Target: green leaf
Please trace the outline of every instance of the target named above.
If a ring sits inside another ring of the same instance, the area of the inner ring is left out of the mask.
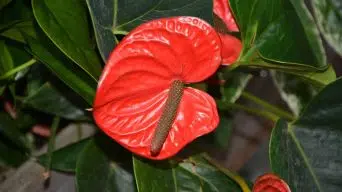
[[[322,34],[325,39],[334,50],[342,57],[342,5],[340,1],[338,0],[313,0],[311,1],[316,20]]]
[[[89,119],[85,117],[84,111],[80,109],[75,106],[60,93],[48,83],[45,83],[44,85],[37,90],[34,94],[30,95],[26,98],[23,101],[23,103],[39,111],[40,111],[68,119],[73,120],[84,120]]]
[[[12,166],[16,167],[20,165],[25,161],[28,159],[28,155],[23,151],[10,144],[7,143],[2,140],[0,140],[0,166]]]
[[[31,21],[33,17],[32,11],[30,7],[26,5],[28,4],[26,0],[15,0],[7,6],[3,8],[0,12],[0,32],[9,28],[15,24],[20,22],[27,21]]]
[[[210,164],[202,157],[198,155],[198,156],[191,157],[178,163],[173,163],[166,161],[150,161],[135,157],[133,159],[134,170],[137,184],[138,192],[164,191],[191,191],[196,192],[201,191],[210,192],[233,191],[235,192],[242,191],[239,185],[225,174],[214,167]]]
[[[87,20],[87,11],[85,6],[81,0],[61,0],[57,1],[53,0],[33,0],[32,5],[34,14],[37,21],[40,26],[47,35],[57,47],[81,68],[96,80],[99,76],[101,72],[101,63],[92,45],[89,30],[89,26]]]
[[[13,0],[0,0],[0,10],[12,1]]]
[[[117,152],[113,151],[119,146],[113,144],[106,141],[100,145],[96,140],[92,140],[87,144],[85,148],[80,155],[77,162],[76,171],[76,177],[77,191],[88,192],[95,192],[93,191],[102,192],[112,191],[125,192],[132,192],[136,191],[135,186],[134,180],[133,176],[131,172],[124,168],[122,164],[113,160],[105,151],[107,149],[112,156],[118,157],[123,156],[123,152]],[[99,138],[103,141],[109,139],[107,138],[103,139]],[[124,162],[130,162],[129,160]]]
[[[287,124],[284,120],[279,120],[272,132],[270,144],[270,158],[272,170],[286,180],[293,191],[322,191],[333,192],[342,190],[342,174],[341,170],[342,164],[341,158],[342,148],[341,136],[342,138],[342,125],[341,121],[342,111],[342,91],[342,80],[341,78],[327,86],[312,100],[301,115],[299,119],[291,124]]]
[[[86,73],[80,68],[69,60],[61,53],[59,51],[47,38],[44,38],[44,35],[40,34],[38,36],[39,39],[35,39],[24,33],[23,33],[25,37],[26,41],[29,45],[32,53],[39,60],[48,68],[54,73],[67,85],[71,88],[82,97],[86,100],[89,105],[92,105],[94,95],[96,90],[97,82]]]
[[[37,37],[36,36],[34,28],[33,23],[32,21],[22,21],[24,22],[19,22],[6,30],[3,31],[0,35],[7,38],[23,43],[25,43],[25,40],[20,31],[24,31],[28,34],[33,37]]]
[[[52,155],[51,168],[52,169],[59,171],[71,172],[75,172],[76,168],[76,163],[78,159],[78,158],[85,147],[90,141],[90,139],[85,139],[75,143],[71,144],[58,150],[54,151]],[[47,154],[45,154],[38,157],[38,161],[43,165],[45,165],[47,160]]]
[[[11,55],[4,41],[0,41],[0,56],[1,54],[0,61],[0,76],[11,70],[14,66],[13,60]]]
[[[163,17],[180,16],[184,15],[191,16],[197,16],[211,23],[212,21],[212,1],[204,0],[153,0],[145,1],[127,0],[123,1],[119,0],[87,0],[87,2],[95,30],[96,38],[99,49],[103,60],[106,61],[110,53],[118,41],[115,36],[116,34],[124,35],[140,24],[150,20]]]
[[[298,68],[308,70],[323,70],[327,68],[326,59],[323,46],[318,31],[312,17],[304,4],[304,1],[292,0],[247,0],[243,1],[237,0],[230,0],[230,4],[242,34],[243,50],[239,60],[248,63],[257,54],[264,59],[272,62],[273,68]]]
[[[217,147],[223,149],[227,149],[229,142],[233,129],[233,122],[232,118],[228,118],[230,117],[222,113],[221,115],[220,113],[220,120],[219,124],[215,130],[212,134],[214,138],[214,143],[216,148]]]
[[[5,139],[6,140],[7,140],[14,146],[18,149],[24,151],[28,151],[28,147],[29,148],[26,140],[24,136],[18,129],[16,126],[15,122],[8,114],[4,112],[0,112],[0,137]]]

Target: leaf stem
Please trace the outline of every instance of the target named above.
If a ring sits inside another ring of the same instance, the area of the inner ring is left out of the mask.
[[[207,154],[205,152],[202,156],[211,164],[213,165],[222,172],[230,178],[232,179],[239,185],[243,192],[251,192],[251,191],[245,180],[242,177],[231,171],[222,166]]]
[[[55,140],[57,129],[59,125],[60,118],[57,116],[55,116],[52,123],[51,128],[51,135],[49,140],[48,145],[47,159],[45,167],[45,175],[44,175],[46,179],[49,178],[50,174],[51,165],[52,159],[52,154],[54,150],[55,144]]]
[[[267,110],[275,114],[280,117],[284,118],[291,121],[294,121],[295,119],[294,115],[269,103],[262,99],[245,91],[244,90],[241,94],[241,96],[256,103],[260,105]]]
[[[22,64],[17,67],[12,69],[13,70],[8,71],[4,74],[0,76],[0,80],[6,79],[10,77],[16,73],[36,63],[36,59],[32,59],[28,61],[23,64]]]

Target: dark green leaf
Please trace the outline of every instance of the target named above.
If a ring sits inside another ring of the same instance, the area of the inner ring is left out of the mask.
[[[95,192],[93,191],[102,192],[116,191],[119,192],[132,192],[136,191],[135,186],[134,179],[132,173],[123,168],[121,164],[117,163],[110,158],[106,153],[104,149],[107,147],[111,154],[117,156],[122,156],[122,153],[115,153],[114,151],[117,146],[110,143],[105,144],[107,145],[99,145],[95,140],[91,140],[86,146],[82,153],[81,153],[77,162],[76,173],[76,182],[78,191],[87,192]]]
[[[0,61],[0,76],[11,70],[14,66],[12,57],[4,41],[0,41],[0,56],[1,54]]]
[[[32,5],[34,14],[37,21],[40,26],[47,35],[58,48],[72,60],[81,68],[96,80],[100,76],[101,70],[101,63],[91,43],[87,18],[87,11],[81,0],[33,0]]]
[[[242,34],[242,39],[244,47],[240,62],[250,62],[251,57],[257,53],[263,58],[274,63],[271,64],[275,68],[281,68],[285,67],[292,68],[299,68],[309,70],[323,70],[327,68],[326,60],[323,46],[317,29],[312,17],[304,4],[304,1],[292,0],[247,0],[243,1],[235,0],[230,0],[231,6]]]
[[[85,147],[90,141],[90,139],[85,139],[75,143],[71,144],[58,150],[54,151],[52,155],[51,168],[52,169],[60,171],[71,172],[75,172],[76,168],[76,163],[78,159],[79,156]],[[45,154],[39,157],[38,156],[38,160],[41,164],[45,165],[47,160],[47,155]]]
[[[97,82],[86,73],[80,68],[69,60],[53,46],[50,41],[41,34],[38,35],[39,40],[29,36],[30,35],[25,35],[25,39],[29,45],[32,52],[42,63],[54,73],[66,84],[82,97],[86,100],[89,105],[92,105],[93,99],[95,93]]]
[[[0,0],[0,10],[12,1],[13,0]]]
[[[28,5],[26,0],[16,0],[6,6],[0,12],[0,31],[7,29],[13,25],[19,22],[32,20],[33,16],[32,11]]]
[[[342,91],[342,79],[339,79],[324,88],[309,104],[301,115],[299,119],[293,123],[289,124],[281,120],[277,123],[272,133],[270,147],[270,159],[273,171],[285,179],[289,184],[293,191],[322,191],[333,192],[342,190],[342,163],[341,159],[342,149],[342,125],[341,121],[342,111]]]
[[[98,46],[103,60],[106,61],[110,53],[117,42],[115,35],[118,34],[126,34],[135,27],[144,22],[154,19],[162,17],[180,16],[184,15],[191,16],[197,16],[211,23],[212,17],[212,1],[204,0],[151,0],[147,1],[125,0],[87,0],[88,8],[89,8],[95,30],[96,37]]]
[[[312,0],[312,5],[317,23],[321,31],[323,36],[326,40],[335,50],[341,57],[342,55],[342,5],[340,0]]]
[[[19,149],[23,151],[27,151],[29,147],[24,136],[18,129],[16,126],[15,121],[6,113],[5,112],[1,112],[0,115],[0,137],[9,142],[18,149]]]
[[[226,191],[237,192],[242,191],[239,185],[222,172],[215,168],[200,156],[194,156],[179,163],[173,164],[167,161],[150,161],[134,157],[133,162],[137,185],[139,192],[164,191],[191,191],[196,192],[201,191],[210,192],[212,191],[217,192]]]
[[[23,151],[12,145],[0,139],[0,166],[12,166],[16,167],[28,159],[28,155]]]
[[[80,109],[75,106],[60,93],[49,84],[45,83],[44,85],[37,90],[34,94],[30,95],[26,98],[23,101],[23,103],[39,111],[40,111],[54,115],[56,115],[67,119],[76,120],[83,120],[87,119],[85,116],[84,111]]]
[[[10,29],[9,27],[8,29],[3,31],[0,35],[7,38],[23,43],[25,43],[25,40],[20,31],[24,31],[28,34],[33,37],[36,37],[35,31],[33,26],[33,22],[31,21],[24,21],[13,25]]]

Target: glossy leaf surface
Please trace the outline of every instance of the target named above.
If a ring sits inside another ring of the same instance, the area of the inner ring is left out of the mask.
[[[23,100],[24,104],[25,104],[39,111],[59,116],[67,119],[76,120],[83,120],[87,119],[85,116],[84,111],[80,109],[75,106],[53,87],[49,84],[47,83],[42,86],[33,94],[28,96],[28,97]]]
[[[294,68],[298,68],[308,70],[322,70],[327,68],[327,65],[324,50],[319,34],[318,30],[310,14],[303,1],[291,0],[248,0],[244,1],[234,0],[230,0],[230,5],[237,22],[241,31],[244,50],[243,55],[240,60],[247,63],[256,52],[264,59],[274,62],[272,68],[279,68],[283,67]]]
[[[39,33],[38,39],[36,39],[26,34],[25,33],[25,38],[28,44],[33,55],[55,74],[67,85],[71,88],[83,98],[90,105],[92,104],[95,93],[96,85],[96,81],[80,68],[65,57],[49,40]]]
[[[323,36],[329,44],[341,57],[342,55],[342,6],[341,1],[337,0],[313,0],[311,1],[317,23],[320,29]]]
[[[203,19],[211,23],[212,13],[212,2],[207,0],[151,0],[147,1],[125,0],[124,1],[118,0],[87,0],[88,8],[89,8],[95,30],[97,43],[103,60],[106,61],[117,42],[116,35],[126,34],[135,27],[145,22],[158,18],[174,16],[195,16]]]
[[[242,191],[239,185],[233,180],[210,164],[200,156],[194,156],[175,164],[166,161],[160,162],[153,162],[134,157],[133,160],[134,171],[136,179],[138,191],[140,192],[161,191],[182,191],[197,192],[199,191],[212,192],[231,191],[238,192]]]
[[[220,40],[213,28],[205,22],[197,18],[191,17],[175,17],[156,20],[142,24],[130,33],[114,50],[104,70],[99,83],[94,104],[94,116],[97,123],[102,130],[126,148],[145,157],[157,159],[163,159],[174,155],[188,143],[200,136],[210,132],[218,125],[218,116],[215,102],[209,95],[204,92],[188,87],[184,88],[184,92],[174,122],[160,154],[154,158],[150,154],[150,143],[166,100],[172,81],[179,79],[186,84],[202,81],[215,72],[221,63],[221,51]]]
[[[52,153],[51,164],[51,169],[68,172],[75,172],[76,170],[76,165],[78,158],[85,147],[90,141],[90,139],[85,139],[75,143],[71,144],[67,146],[57,150]],[[47,154],[45,154],[38,157],[38,161],[43,165],[45,165],[47,160]]]
[[[58,48],[88,74],[95,79],[98,79],[101,71],[101,63],[93,47],[88,29],[89,28],[87,18],[86,6],[79,0],[61,0],[57,1],[53,0],[33,0],[32,5],[34,14],[37,21],[40,26],[47,35]]]
[[[342,99],[342,79],[339,79],[324,88],[309,104],[300,116],[298,120],[291,124],[287,124],[285,121],[279,120],[272,132],[270,147],[270,159],[273,171],[282,177],[289,185],[293,191],[323,191],[332,192],[341,190],[342,174],[341,170],[342,164],[341,160],[342,146],[341,138],[342,134],[341,126],[342,106],[341,97]]]
[[[134,178],[132,173],[123,167],[122,163],[118,163],[114,161],[111,157],[106,154],[104,150],[106,149],[114,156],[119,158],[126,155],[115,152],[117,145],[113,145],[113,143],[105,143],[105,145],[99,145],[94,139],[88,143],[83,151],[80,155],[77,162],[76,175],[76,182],[77,190],[84,192],[92,192],[96,191],[101,192],[113,191],[120,192],[134,192],[136,191]],[[131,161],[125,161],[125,163],[131,163]]]

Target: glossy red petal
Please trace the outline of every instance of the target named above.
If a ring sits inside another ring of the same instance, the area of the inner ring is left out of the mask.
[[[253,187],[253,192],[292,192],[287,184],[287,183],[277,176],[273,174],[269,173],[270,174],[265,174],[261,176],[258,177]]]
[[[234,32],[238,32],[239,30],[239,29],[232,14],[228,1],[230,0],[213,0],[213,11],[219,18],[223,20],[226,25],[227,29]]]
[[[242,49],[242,45],[241,41],[237,38],[231,35],[227,34],[223,34],[219,33],[220,39],[221,37],[222,49],[222,65],[228,65],[234,63],[238,58]]]
[[[94,116],[97,123],[105,133],[114,139],[127,149],[141,156],[152,159],[164,159],[173,156],[178,152],[186,145],[198,137],[213,131],[217,127],[219,120],[215,102],[207,93],[191,88],[185,88],[184,92],[177,114],[176,118],[161,151],[158,156],[151,156],[150,149],[151,140],[161,114],[163,105],[164,104],[168,93],[168,89],[147,99],[148,98],[143,98],[143,106],[139,106],[139,111],[132,110],[132,113],[127,113],[127,108],[122,109],[121,106],[130,100],[123,100],[119,102],[112,102],[94,110]]]
[[[186,87],[178,110],[181,116],[176,119],[163,148],[158,156],[151,158],[149,146],[163,107],[166,101],[171,82],[176,79],[181,80],[185,83],[190,83],[204,80],[217,70],[221,62],[221,42],[217,34],[212,27],[200,19],[192,17],[172,17],[174,18],[158,19],[141,25],[128,34],[120,43],[111,54],[100,79],[94,103],[93,115],[97,124],[103,131],[129,150],[139,155],[154,159],[162,159],[172,156],[188,143],[197,137],[207,133],[216,127],[218,120],[215,103],[212,98],[204,93]]]

